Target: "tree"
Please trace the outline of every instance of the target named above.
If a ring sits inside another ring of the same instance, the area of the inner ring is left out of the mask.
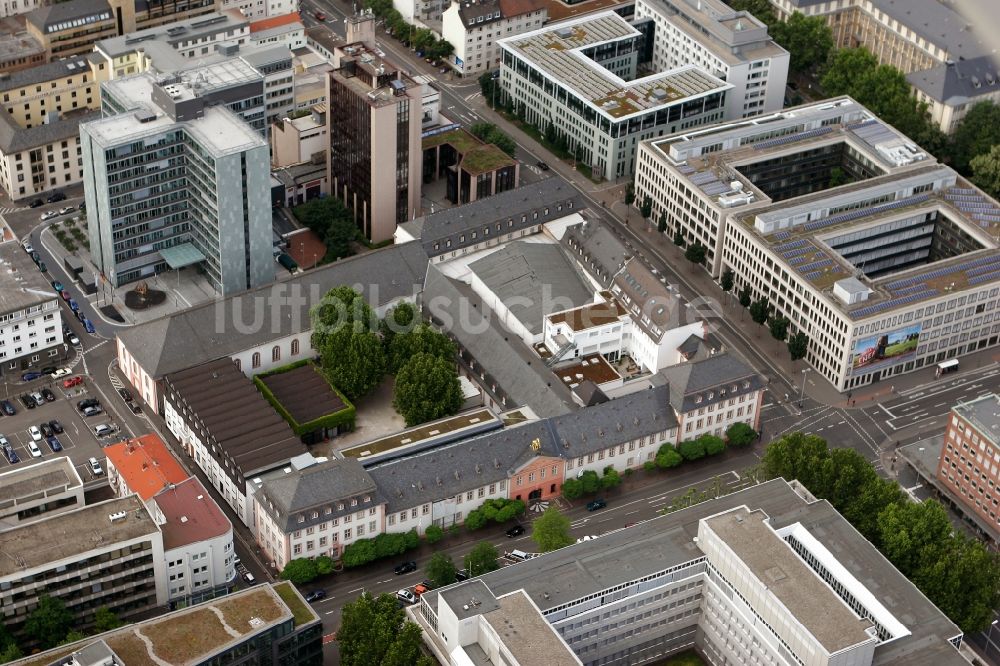
[[[778,21],[768,0],[727,0],[727,4],[735,10],[747,11],[756,18],[769,26],[771,26]]]
[[[405,619],[405,615],[391,594],[382,594],[375,598],[365,591],[356,599],[343,606],[341,624],[337,631],[337,639],[340,650],[340,663],[344,666],[369,666],[373,664],[400,666],[411,664],[418,666],[427,666],[432,663],[421,654],[421,629]]]
[[[699,242],[696,242],[685,249],[685,258],[694,265],[702,265],[705,261],[707,252],[707,248]]]
[[[39,598],[37,607],[28,616],[24,625],[25,633],[40,644],[44,650],[58,645],[66,636],[74,624],[74,616],[66,607],[61,599],[43,595]]]
[[[472,531],[480,529],[486,525],[489,521],[482,511],[476,509],[469,512],[466,516],[464,521],[464,525],[468,530]]]
[[[70,630],[66,635],[62,641],[60,641],[59,645],[67,645],[84,639],[88,636],[82,632],[78,630]]]
[[[673,242],[676,246],[680,247],[684,247],[686,244],[686,240],[684,234],[679,230],[674,233]]]
[[[825,64],[834,45],[832,32],[824,17],[820,16],[807,17],[800,12],[795,11],[786,21],[773,23],[769,31],[773,40],[790,52],[789,68],[793,73],[806,74],[818,66]]]
[[[640,207],[640,213],[644,220],[648,220],[651,216],[653,203],[651,197],[646,196],[643,201]]]
[[[988,101],[984,101],[976,104],[969,110],[957,126],[950,143],[949,153],[953,167],[965,175],[971,175],[971,162],[975,157],[989,153],[994,146],[1000,144],[1000,106]]]
[[[583,494],[595,494],[600,488],[600,480],[596,472],[592,470],[588,470],[579,476],[580,481],[582,485]]]
[[[767,322],[770,310],[770,307],[768,299],[762,298],[750,305],[749,310],[752,320],[759,325],[763,326]]]
[[[662,211],[659,217],[657,228],[659,233],[663,234],[667,231],[668,221],[666,211]]]
[[[541,552],[550,552],[574,543],[574,539],[569,535],[570,520],[559,511],[554,505],[550,505],[541,516],[535,521],[531,537],[535,542]]]
[[[729,446],[740,448],[748,446],[758,437],[757,433],[752,427],[742,421],[731,425],[726,431],[726,436]]]
[[[788,349],[792,362],[796,361],[805,357],[808,351],[808,346],[809,340],[807,335],[803,332],[798,332],[791,336],[787,344]]]
[[[334,572],[335,568],[335,564],[333,559],[326,555],[320,555],[315,558],[316,567],[318,575],[328,575]]]
[[[297,558],[289,561],[281,572],[280,576],[283,580],[287,580],[297,585],[305,584],[313,580],[318,576],[318,572],[316,564],[311,558]]]
[[[440,358],[428,353],[421,352],[415,355],[397,373],[394,389],[393,407],[404,417],[406,425],[410,427],[457,413],[462,404],[462,393],[454,361]]]
[[[612,466],[608,466],[603,470],[603,474],[600,481],[601,488],[604,490],[610,490],[619,486],[622,480],[620,474]]]
[[[469,131],[478,138],[487,143],[492,143],[509,155],[513,157],[516,152],[516,144],[513,139],[503,132],[494,123],[480,122],[472,125]]]
[[[382,336],[383,342],[388,350],[397,335],[412,332],[419,322],[418,314],[413,304],[403,301],[391,309],[379,323],[379,331]]]
[[[6,663],[12,661],[22,658],[24,655],[16,643],[11,642],[1,649],[0,650],[0,664]]]
[[[948,539],[952,531],[952,527],[946,512],[939,502],[909,502],[890,505],[880,512],[877,520],[882,553],[905,575],[911,577],[922,567],[932,565],[934,560],[942,554],[940,550],[942,543]]]
[[[526,504],[521,500],[504,500],[505,503],[497,512],[495,520],[499,523],[504,523],[518,516],[523,515],[526,509]]]
[[[483,99],[493,107],[494,102],[494,98],[498,85],[493,72],[488,71],[481,74],[478,80]]]
[[[396,374],[411,358],[420,353],[426,353],[453,363],[457,352],[455,344],[445,335],[424,322],[413,327],[411,331],[397,334],[392,339],[389,345],[388,358],[389,371]]]
[[[326,247],[326,255],[316,258],[324,264],[354,254],[350,244],[358,238],[359,233],[350,212],[338,198],[330,197],[313,199],[294,208],[293,213],[296,219],[315,233],[322,240]]]
[[[790,321],[784,317],[771,317],[768,323],[769,329],[772,336],[778,343],[782,342],[787,338]]]
[[[974,157],[970,162],[971,178],[972,182],[985,191],[990,197],[1000,198],[1000,145],[995,145],[986,153]]]
[[[499,555],[495,546],[489,542],[480,542],[468,553],[464,559],[464,565],[467,572],[470,577],[481,575],[498,569],[499,565],[497,561]]]
[[[684,459],[682,455],[678,452],[674,446],[669,444],[665,444],[660,447],[654,459],[655,466],[660,469],[667,469],[676,467],[682,463]]]
[[[704,448],[706,455],[711,456],[721,453],[725,450],[726,446],[725,441],[720,437],[706,433],[700,436],[697,440]]]
[[[101,633],[115,629],[120,627],[124,624],[113,611],[103,605],[95,611],[94,620],[94,632]]]
[[[989,552],[983,544],[961,534],[954,534],[934,562],[925,564],[915,575],[917,586],[951,619],[966,633],[988,629],[993,618],[993,610],[1000,601],[997,583],[1000,578],[1000,560],[995,553]]]
[[[384,378],[386,362],[384,350],[375,331],[378,321],[367,302],[358,292],[347,286],[340,286],[330,290],[310,312],[313,326],[312,345],[320,355],[321,367],[328,380],[339,389],[350,399],[359,398],[371,391]]]
[[[720,288],[726,293],[730,293],[734,287],[735,283],[735,275],[732,269],[725,269],[720,278]]]
[[[636,197],[634,186],[634,183],[630,182],[627,186],[625,191],[624,202],[626,205],[626,224],[627,226],[630,211],[635,201]]]
[[[439,526],[435,524],[432,524],[425,529],[425,537],[428,544],[434,544],[442,540],[444,536],[444,530]]]
[[[426,570],[429,579],[435,587],[441,587],[456,582],[456,577],[457,569],[451,557],[445,553],[435,552],[431,557]]]
[[[563,482],[562,489],[562,494],[565,499],[572,500],[579,498],[583,493],[582,485],[579,479],[573,478],[568,478]]]
[[[684,460],[691,461],[699,459],[703,457],[707,454],[704,442],[696,439],[682,441],[678,446],[678,451]]]

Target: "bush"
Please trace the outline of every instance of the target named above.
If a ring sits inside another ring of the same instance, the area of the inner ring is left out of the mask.
[[[592,494],[597,493],[600,489],[600,478],[594,470],[587,470],[579,478],[582,485],[583,494]]]
[[[493,498],[485,501],[477,509],[471,510],[464,521],[469,530],[479,529],[491,521],[499,523],[504,523],[524,513],[527,505],[521,500],[511,500],[503,498]]]
[[[563,497],[569,500],[573,500],[579,498],[583,493],[582,484],[577,478],[570,478],[563,481],[562,491]]]
[[[429,525],[425,531],[425,535],[426,539],[429,544],[434,544],[442,540],[444,536],[444,530],[437,525]]]
[[[609,490],[615,488],[621,484],[621,476],[613,467],[609,466],[605,470],[600,482],[601,488],[605,490]]]
[[[706,455],[710,456],[719,454],[725,450],[725,441],[721,438],[710,434],[706,434],[699,437],[698,440],[704,446]]]
[[[309,558],[297,558],[289,561],[281,572],[280,576],[283,580],[287,580],[297,585],[301,585],[309,582],[315,579],[318,575],[318,571],[316,562]]]
[[[660,469],[667,469],[675,467],[679,465],[683,462],[683,457],[672,444],[666,443],[659,447],[654,462],[655,466]]]
[[[705,456],[706,452],[704,443],[698,440],[687,440],[680,443],[678,447],[678,451],[684,460],[690,461],[699,459]]]
[[[419,536],[414,528],[405,533],[381,533],[373,539],[361,539],[345,547],[341,558],[345,568],[351,568],[363,565],[375,560],[399,555],[418,546],[420,542]]]
[[[464,521],[464,524],[466,528],[472,531],[480,529],[487,524],[488,520],[481,510],[476,509],[469,512]]]
[[[644,470],[648,472],[653,471],[657,469],[657,462],[651,461],[646,461],[643,465]]]
[[[748,424],[740,422],[732,424],[726,431],[726,435],[729,445],[737,448],[748,446],[757,438],[758,434]]]
[[[334,563],[333,559],[326,555],[322,555],[315,558],[317,570],[319,575],[327,575],[334,572]]]

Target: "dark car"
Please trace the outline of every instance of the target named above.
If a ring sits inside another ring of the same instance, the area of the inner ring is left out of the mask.
[[[68,304],[70,308],[74,313],[78,311],[79,310],[79,306],[78,304],[74,299],[70,298],[69,300],[68,298]]]
[[[48,402],[53,402],[57,399],[55,395],[49,388],[42,388],[40,392],[45,400]]]
[[[513,538],[521,535],[525,533],[525,529],[522,525],[518,524],[508,529],[505,533],[508,538]]]
[[[538,168],[543,171],[547,171],[551,168],[544,161],[540,161],[536,163],[537,168]]]
[[[56,436],[52,435],[45,438],[48,445],[53,452],[59,452],[63,450],[63,446]]]
[[[20,395],[21,402],[29,409],[34,409],[37,405],[33,397],[27,394]]]
[[[90,334],[95,334],[96,330],[91,321],[84,316],[81,320],[86,330]]]
[[[314,16],[317,20],[321,21],[325,21],[327,19],[327,15],[324,12],[320,11],[315,11]]]
[[[36,265],[38,265],[41,260],[40,254],[36,251],[34,251],[29,254]]]
[[[18,413],[12,403],[8,400],[4,399],[5,400],[0,400],[0,411],[1,409],[5,415],[12,416]]]
[[[128,403],[128,404],[132,412],[132,413],[137,415],[142,413],[141,408],[138,404],[134,402],[133,402]]]
[[[415,561],[408,561],[399,564],[394,567],[394,571],[395,575],[401,575],[412,572],[417,570],[417,565]]]
[[[29,205],[30,208],[35,208],[40,207],[45,204],[44,203],[42,199],[38,198],[32,200]]]
[[[49,424],[43,421],[39,426],[40,431],[43,437],[48,437],[53,434],[52,430]]]
[[[130,392],[125,388],[118,388],[118,392],[122,399],[127,402],[132,402],[133,398]]]
[[[53,433],[59,434],[65,432],[63,427],[58,420],[51,420],[48,424],[51,429]]]
[[[41,369],[41,374],[46,375],[50,375],[54,374],[58,369],[54,366],[48,366]]]
[[[96,407],[100,405],[100,401],[94,398],[89,398],[78,401],[77,407],[80,411],[89,407]]]
[[[16,452],[11,447],[5,447],[4,452],[6,457],[11,464],[15,464],[20,462],[19,458]]]
[[[31,371],[33,372],[27,372],[22,374],[22,381],[27,382],[35,380],[41,377],[43,375],[39,372]]]
[[[326,597],[326,590],[317,589],[310,592],[305,596],[305,600],[311,603],[322,599]]]
[[[64,288],[64,286],[60,281],[56,280],[51,283],[53,287],[57,292],[61,292]]]
[[[61,192],[54,192],[47,197],[46,201],[49,203],[53,203],[65,200],[67,198],[65,194]]]
[[[602,498],[599,498],[592,501],[587,504],[587,511],[594,511],[600,509],[605,508],[607,505],[606,501]]]
[[[468,573],[466,569],[461,569],[456,571],[456,581],[464,581],[469,579]]]

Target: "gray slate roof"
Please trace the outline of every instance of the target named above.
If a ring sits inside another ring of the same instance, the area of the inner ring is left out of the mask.
[[[243,351],[298,332],[311,330],[309,311],[331,288],[346,284],[360,289],[373,308],[382,307],[397,299],[412,297],[420,291],[427,267],[427,258],[419,243],[406,243],[339,261],[274,284],[217,301],[204,304],[119,332],[118,336],[137,362],[154,378]]]
[[[260,503],[265,506],[275,520],[286,532],[313,526],[326,521],[373,507],[381,503],[382,499],[377,496],[377,489],[371,477],[355,458],[343,458],[317,464],[264,481],[260,489]],[[312,518],[312,509],[318,513],[317,518]],[[357,500],[357,505],[351,506],[351,499]],[[298,521],[300,514],[304,520]]]
[[[518,337],[508,332],[497,321],[487,322],[483,314],[486,309],[470,288],[465,293],[459,289],[465,286],[450,280],[432,265],[428,270],[422,299],[436,323],[446,323],[445,329],[476,363],[484,369],[490,379],[517,404],[506,404],[508,409],[518,405],[530,405],[537,415],[544,417],[565,413],[576,408],[568,389],[547,370],[535,354],[526,348]]]
[[[677,412],[684,413],[762,389],[765,385],[765,378],[732,353],[720,353],[699,361],[683,363],[665,368],[660,373],[670,385],[670,403]]]
[[[677,427],[677,420],[668,402],[669,388],[663,386],[635,393],[579,411],[489,433],[450,445],[368,468],[387,503],[387,514],[449,497],[509,478],[528,461],[540,455],[556,458],[575,458]],[[537,453],[530,447],[536,438],[542,446]]]
[[[440,211],[401,226],[423,244],[428,256],[433,257],[476,244],[490,235],[514,232],[556,219],[580,210],[585,206],[582,194],[560,178],[553,176],[538,182],[516,188],[474,202]],[[472,231],[477,231],[477,238],[472,238]],[[501,230],[497,232],[496,223],[501,224]],[[483,232],[488,226],[489,234]]]
[[[581,306],[593,302],[593,293],[573,264],[557,244],[514,241],[469,265],[470,270],[491,290],[517,319],[533,334],[541,334],[544,317],[548,314]]]
[[[1000,87],[1000,61],[995,55],[985,55],[980,57],[937,66],[929,69],[913,72],[906,77],[910,84],[934,99],[954,105],[979,97],[996,94]]]
[[[666,332],[682,325],[682,314],[685,308],[683,301],[672,292],[644,265],[639,260],[632,258],[613,280],[613,289],[630,313],[634,322],[653,340],[659,341]]]
[[[76,19],[83,19],[104,12],[111,14],[111,8],[107,0],[71,0],[67,2],[55,3],[30,11],[26,16],[27,21],[38,27],[42,33],[46,32],[45,27]]]
[[[12,90],[31,85],[43,83],[71,75],[91,74],[86,57],[78,56],[50,63],[42,64],[29,68],[8,73],[7,77],[0,79],[0,92]]]
[[[5,108],[0,107],[0,153],[7,155],[48,145],[54,142],[75,138],[79,136],[79,124],[96,120],[101,117],[100,111],[77,111],[66,114],[54,122],[35,126],[29,129],[22,129]]]
[[[606,287],[610,286],[612,280],[633,254],[615,234],[605,225],[590,221],[567,228],[562,240],[568,251],[584,268],[593,278]]]

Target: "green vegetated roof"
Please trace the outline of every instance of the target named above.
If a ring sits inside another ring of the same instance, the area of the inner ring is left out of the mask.
[[[422,148],[425,150],[445,144],[450,144],[460,153],[464,153],[477,147],[482,145],[482,141],[464,129],[458,128],[453,130],[430,136],[422,139]]]
[[[291,425],[294,432],[300,436],[322,427],[330,428],[353,423],[356,412],[354,405],[330,383],[320,369],[310,361],[304,360],[253,376],[255,385],[281,416]]]
[[[293,620],[296,627],[312,621],[316,616],[307,604],[306,605],[295,591],[291,583],[285,582],[274,585],[274,589],[291,611],[293,615]]]
[[[514,165],[514,160],[494,144],[486,144],[477,147],[465,153],[461,162],[461,168],[473,175],[489,172],[505,166]]]

